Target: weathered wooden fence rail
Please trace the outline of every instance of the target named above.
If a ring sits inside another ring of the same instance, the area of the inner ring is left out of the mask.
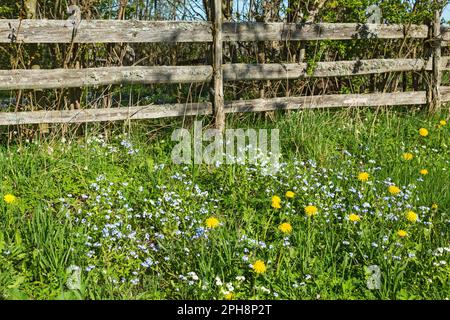
[[[150,66],[89,68],[85,69],[21,70],[0,70],[0,90],[49,89],[130,83],[135,84],[211,82],[212,103],[199,103],[141,106],[121,108],[23,112],[0,112],[0,125],[52,123],[72,123],[156,118],[189,115],[214,114],[219,128],[223,130],[225,113],[333,107],[413,105],[430,104],[435,111],[442,101],[450,101],[450,87],[439,87],[443,70],[450,70],[450,57],[441,57],[441,49],[450,39],[450,29],[441,26],[439,13],[436,14],[433,26],[419,25],[384,25],[347,23],[339,24],[223,23],[220,2],[215,0],[214,22],[164,22],[105,20],[81,21],[75,24],[65,20],[0,20],[0,43],[130,43],[153,42],[208,42],[212,44],[212,66]],[[431,58],[417,59],[380,59],[349,61],[318,62],[309,73],[307,63],[267,64],[222,64],[222,42],[232,41],[349,40],[370,38],[385,39],[425,39],[435,43]],[[223,102],[223,86],[225,81],[298,79],[312,77],[334,77],[409,71],[429,71],[433,79],[427,91],[292,97]]]
[[[50,89],[95,86],[114,84],[196,83],[210,81],[213,73],[213,68],[209,66],[166,66],[144,67],[112,67],[77,69],[52,69],[48,70],[32,69],[0,70],[0,90],[41,89]],[[421,71],[432,71],[433,64],[431,60],[415,59],[375,59],[371,60],[327,62],[319,62],[310,75],[307,71],[308,63],[274,64],[223,64],[222,68],[224,81],[259,80],[273,80],[298,79],[312,77],[334,77],[394,72]],[[450,57],[444,57],[441,61],[441,70],[450,70]]]
[[[110,121],[127,120],[150,119],[185,116],[204,115],[213,115],[213,104],[207,103],[200,103],[174,104],[96,109],[62,110],[58,111],[42,111],[10,113],[6,112],[0,113],[0,122],[4,125],[53,123],[80,123]],[[230,101],[225,102],[224,113],[230,113],[261,112],[266,111],[326,108],[388,105],[392,106],[411,105],[420,105],[428,103],[425,90],[415,92],[406,92],[371,94],[350,94],[292,97],[265,99]],[[441,91],[445,100],[450,101],[450,88],[445,87]]]
[[[159,42],[213,42],[212,32],[213,24],[206,22],[164,22],[117,20],[103,20],[81,21],[73,34],[73,27],[64,20],[34,20],[0,20],[0,43],[10,43],[12,38],[19,43],[136,43]],[[424,25],[415,25],[407,26],[346,23],[332,24],[328,23],[310,24],[264,23],[243,23],[225,22],[222,27],[223,41],[277,41],[300,40],[344,40],[373,38],[384,39],[400,39],[405,37],[409,38],[424,39],[428,38],[428,27]],[[450,32],[443,26],[442,31],[444,40],[450,40]]]

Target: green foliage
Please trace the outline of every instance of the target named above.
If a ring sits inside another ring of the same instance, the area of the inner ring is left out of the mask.
[[[161,121],[161,129],[148,140],[146,123],[133,123],[129,135],[113,134],[111,140],[93,131],[77,141],[44,141],[17,146],[3,147],[0,153],[0,169],[3,174],[0,196],[11,193],[18,198],[13,204],[0,203],[0,296],[6,299],[223,299],[232,291],[234,298],[249,299],[374,299],[448,299],[450,252],[448,227],[450,202],[448,165],[449,125],[437,127],[444,115],[431,117],[424,113],[406,112],[401,109],[354,110],[302,112],[275,115],[280,130],[284,165],[281,172],[265,175],[261,166],[224,165],[217,167],[192,165],[180,166],[171,163],[171,131],[180,126],[179,122]],[[253,115],[229,122],[229,127],[271,128],[275,125]],[[381,289],[367,289],[367,266],[378,265],[381,271]],[[73,275],[69,270],[72,265],[82,269],[78,285],[75,289],[67,283]],[[268,271],[257,276],[248,265],[258,259],[265,262]],[[309,204],[317,205],[319,212],[314,218],[306,218],[303,208]],[[390,196],[387,190],[388,181],[399,186],[403,192],[400,196]],[[214,229],[206,230],[205,219],[215,216],[222,224]],[[412,224],[403,216],[408,209],[419,214],[419,220]],[[283,235],[278,228],[281,222],[290,222],[294,231]],[[281,209],[270,208],[273,194],[281,197]],[[359,182],[357,176],[362,170],[371,174],[368,182]],[[347,217],[352,212],[361,215],[361,222],[351,223]],[[417,130],[422,127],[429,128],[429,137],[420,137]],[[403,152],[413,152],[414,158],[408,162],[402,159]],[[410,236],[401,239],[397,234],[398,229],[405,229]],[[293,200],[283,196],[289,189],[295,192]],[[419,175],[419,169],[429,169],[429,175]],[[437,209],[431,209],[433,203],[439,204]]]
[[[418,24],[428,24],[433,18],[434,11],[443,9],[447,3],[447,1],[440,2],[436,1],[414,1],[392,0],[385,1],[371,0],[336,0],[329,1],[322,12],[321,16],[325,22],[348,22],[365,23],[367,20],[366,9],[372,5],[378,5],[382,12],[382,21],[391,24],[405,24],[409,23]]]
[[[16,15],[17,15],[20,4],[18,1],[10,0],[2,0],[2,5],[0,5],[0,19],[3,18],[13,18],[15,14]]]

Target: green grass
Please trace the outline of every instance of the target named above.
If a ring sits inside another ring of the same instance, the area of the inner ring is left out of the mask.
[[[12,204],[0,201],[0,298],[14,299],[222,299],[232,292],[235,299],[437,299],[450,298],[450,256],[449,125],[437,128],[440,120],[447,118],[447,114],[429,116],[425,112],[397,109],[356,109],[333,111],[311,111],[274,114],[274,120],[258,115],[235,116],[229,119],[228,128],[279,128],[283,154],[281,171],[264,176],[258,166],[182,166],[171,163],[171,151],[175,143],[170,140],[171,132],[181,125],[189,127],[192,120],[178,121],[136,122],[126,128],[127,134],[109,133],[109,140],[99,136],[97,129],[80,137],[63,141],[50,139],[0,147],[1,195],[12,194],[18,199]],[[366,283],[369,275],[366,268],[372,265],[380,267],[381,288],[369,291]],[[259,276],[249,266],[257,260],[263,260],[268,270]],[[74,289],[70,284],[75,268],[80,268],[81,287]],[[205,229],[205,219],[215,217],[222,223],[216,229]],[[319,208],[316,216],[307,218],[303,209],[310,204]],[[278,227],[283,222],[291,223],[293,230],[291,234],[282,234]],[[390,195],[387,189],[392,182],[403,191],[397,196]],[[413,223],[404,218],[407,211],[415,211],[420,219]],[[271,208],[271,199],[275,194],[281,198],[281,209]],[[369,182],[358,182],[357,174],[369,172]],[[362,221],[354,223],[346,219],[350,213],[358,214]],[[415,157],[409,162],[401,159],[404,152],[411,152]],[[423,127],[429,130],[429,136],[420,138],[418,130]],[[286,198],[285,193],[290,190],[296,192],[293,199]],[[398,230],[408,231],[408,237],[399,238]],[[422,176],[419,169],[427,169],[430,174]]]

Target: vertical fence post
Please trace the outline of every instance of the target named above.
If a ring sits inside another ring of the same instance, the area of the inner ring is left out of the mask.
[[[433,53],[432,58],[433,62],[433,66],[430,95],[429,94],[430,100],[430,112],[436,112],[440,110],[442,102],[440,88],[442,79],[441,60],[442,43],[441,30],[441,20],[440,11],[436,9],[434,16],[432,35]]]
[[[212,13],[213,25],[213,43],[212,54],[213,80],[212,78],[213,106],[216,129],[223,131],[225,127],[224,97],[223,70],[222,72],[223,56],[222,27],[223,23],[222,4],[222,0],[211,0],[213,7]]]

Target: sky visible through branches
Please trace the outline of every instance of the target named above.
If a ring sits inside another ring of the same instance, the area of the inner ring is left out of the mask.
[[[250,0],[235,0],[234,3],[234,11],[235,13],[239,13],[242,15],[246,15],[248,12]],[[450,5],[447,5],[444,11],[443,16],[444,19],[447,24],[450,19]],[[197,4],[197,8],[201,6],[201,1],[199,0],[193,0],[194,3]],[[288,0],[283,0],[283,5],[286,9],[288,1]]]

